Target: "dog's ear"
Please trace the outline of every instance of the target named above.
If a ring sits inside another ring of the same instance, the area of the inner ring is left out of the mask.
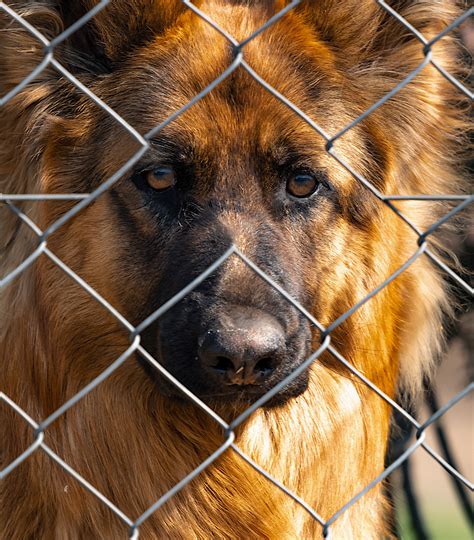
[[[395,16],[373,0],[306,0],[296,8],[318,31],[320,38],[336,49],[344,53],[348,61],[355,63],[385,50],[389,52],[406,44],[417,41],[416,37]],[[438,0],[434,2],[423,0],[392,0],[389,4],[391,9],[419,31],[429,40],[441,31],[459,15],[455,0]]]
[[[112,1],[79,27],[63,42],[55,48],[55,58],[74,74],[82,71],[96,74],[105,73],[111,70],[138,47],[165,31],[186,8],[179,0],[130,0],[126,2]],[[85,16],[100,4],[99,0],[50,0],[44,1],[25,0],[8,2],[9,7],[40,32],[48,39],[52,39]],[[24,65],[25,77],[34,65],[40,63],[43,55],[42,44],[13,19],[9,14],[0,11],[0,68],[3,68],[2,56],[7,63],[9,58]],[[1,70],[9,73],[21,72],[20,66],[7,65]],[[45,70],[44,77],[51,74],[51,70]],[[0,94],[2,84],[0,74]]]
[[[452,179],[451,162],[459,151],[459,138],[466,126],[462,104],[463,96],[435,67],[427,62],[423,44],[401,20],[373,0],[307,0],[298,6],[299,13],[311,26],[319,37],[335,54],[336,66],[346,77],[346,91],[356,96],[364,111],[403,82],[407,84],[358,125],[365,131],[385,180],[391,179],[387,191],[395,193],[425,193],[450,192]],[[462,13],[454,0],[391,0],[388,5],[428,41],[440,33]],[[456,32],[450,32],[432,46],[432,59],[449,74],[462,81],[464,76]],[[433,163],[436,155],[437,174],[433,175]],[[407,76],[416,73],[416,77],[408,84]]]
[[[321,39],[333,47],[345,51],[350,55],[359,54],[363,43],[368,41],[377,26],[380,13],[380,9],[374,1],[354,0],[346,0],[342,2],[337,0],[308,0],[299,4],[296,9],[317,31]]]
[[[80,93],[53,65],[46,65],[38,72],[48,53],[43,43],[9,13],[10,9],[50,41],[72,26],[99,4],[99,0],[7,0],[8,10],[0,10],[0,192],[37,191],[36,175],[31,173],[33,163],[37,163],[44,152],[47,141],[54,140],[53,133],[64,140],[78,139],[81,135],[82,124],[75,120],[76,107]],[[137,48],[165,31],[186,7],[180,0],[112,0],[105,7],[78,27],[63,41],[55,45],[53,52],[55,59],[89,88],[99,79],[111,72]],[[16,176],[11,174],[12,162],[18,163]],[[27,85],[23,84],[33,72],[34,76]],[[22,138],[28,136],[28,145]]]
[[[130,0],[126,2],[112,1],[69,37],[67,50],[88,60],[88,65],[92,67],[95,62],[97,71],[111,69],[133,51],[164,32],[179,16],[186,8],[184,4],[178,0],[166,0],[158,2],[154,0]],[[99,0],[57,0],[55,4],[66,28],[86,15],[99,4]]]

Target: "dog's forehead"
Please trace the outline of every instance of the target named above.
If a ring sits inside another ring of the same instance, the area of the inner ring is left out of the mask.
[[[104,88],[109,98],[107,102],[143,134],[149,132],[173,116],[173,120],[155,135],[175,142],[174,146],[192,155],[190,161],[214,164],[220,171],[225,163],[228,170],[240,171],[245,162],[251,170],[263,163],[277,163],[286,152],[308,159],[307,166],[327,168],[333,164],[324,150],[324,139],[276,95],[263,86],[242,65],[238,66],[206,94],[196,99],[199,94],[210,86],[236,60],[236,53],[230,42],[196,14],[188,12],[163,34],[158,35],[146,46],[137,50],[118,73],[112,75],[114,81],[104,81]],[[320,125],[328,133],[334,133],[352,118],[344,101],[340,99],[340,89],[346,83],[335,67],[337,61],[330,47],[298,17],[294,17],[290,26],[275,23],[242,47],[245,62],[273,89]],[[252,7],[208,4],[205,10],[213,20],[239,41],[256,32],[272,13],[262,13],[254,20]],[[117,128],[110,131],[111,153],[119,159],[129,141],[127,137],[123,147],[117,144]],[[353,133],[348,133],[346,139],[353,139]],[[311,31],[311,41],[304,39]]]
[[[140,121],[144,130],[151,129],[192,101],[191,106],[169,126],[168,131],[185,134],[202,144],[214,144],[217,138],[221,147],[230,138],[256,142],[261,136],[263,144],[276,138],[284,138],[295,130],[309,130],[283,102],[265,88],[242,66],[238,66],[203,98],[196,101],[196,96],[211,85],[222,73],[236,62],[236,51],[229,41],[202,19],[193,13],[187,13],[176,24],[139,51],[130,59],[125,75],[120,73],[121,80],[116,87],[123,90],[124,113],[135,126]],[[336,100],[330,95],[335,82],[333,52],[315,37],[309,50],[304,50],[297,44],[302,32],[310,30],[295,18],[294,29],[282,28],[276,23],[246,44],[242,51],[245,62],[277,92],[311,115],[317,105],[320,120],[323,124],[334,117]],[[209,2],[203,7],[213,20],[239,41],[253,34],[268,20],[268,13],[259,11],[260,16],[254,17],[254,8]],[[134,86],[134,92],[130,95],[129,86]]]
[[[203,32],[210,37],[208,32],[218,35],[220,29],[239,43],[248,38],[268,22],[278,11],[278,2],[271,1],[257,2],[247,2],[239,0],[205,0],[199,3],[199,14],[189,10],[176,19],[175,23],[169,27],[174,31],[178,28],[185,32],[199,33]],[[269,26],[274,29],[278,26],[278,22]]]

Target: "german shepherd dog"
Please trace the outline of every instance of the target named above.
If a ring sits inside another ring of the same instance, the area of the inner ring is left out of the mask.
[[[48,237],[48,249],[136,326],[234,246],[326,327],[382,283],[417,251],[417,234],[326,151],[324,138],[240,66],[204,97],[150,138],[150,148],[113,186]],[[321,343],[321,333],[306,317],[237,256],[232,255],[207,279],[141,333],[141,345],[181,383],[228,422],[300,366]],[[45,430],[44,443],[133,521],[224,443],[225,431],[141,355],[136,353]],[[327,520],[384,470],[392,408],[327,350],[317,360],[235,430],[235,445]],[[423,44],[381,5],[371,0],[304,0],[242,48],[245,61],[259,76],[331,135],[338,132],[390,91],[423,61]],[[179,0],[114,0],[54,50],[55,59],[141,134],[148,133],[214,81],[235,59],[239,49]],[[95,299],[45,254],[1,290],[1,390],[39,423],[99,375],[130,346],[129,332]],[[140,147],[122,125],[50,65],[0,108],[0,191],[4,193],[90,193],[113,175]],[[336,141],[335,154],[384,194],[455,193],[461,189],[457,165],[463,112],[456,89],[429,63],[408,85]],[[417,392],[441,345],[440,324],[448,303],[446,286],[432,262],[423,255],[330,333],[332,346],[389,397]],[[139,526],[140,537],[186,539],[321,538],[322,525],[230,448]],[[1,483],[0,536],[6,540],[126,538],[128,525],[39,448],[9,474]],[[0,92],[3,97],[18,84],[44,59],[43,45],[4,11],[0,14]],[[287,5],[283,0],[197,0],[194,4],[240,43]],[[379,539],[391,535],[387,503],[381,482],[337,518],[329,529],[334,539]],[[51,40],[98,4],[97,0],[10,1],[6,4]],[[389,5],[429,40],[460,15],[451,0],[393,0]],[[37,248],[38,237],[4,204],[1,209],[2,278]],[[5,466],[17,457],[35,440],[31,426],[3,402],[1,409],[1,461]],[[71,200],[16,203],[43,231],[73,206]],[[423,232],[446,209],[424,201],[397,201],[396,207]],[[460,63],[455,38],[449,33],[433,47],[433,58],[454,75]]]

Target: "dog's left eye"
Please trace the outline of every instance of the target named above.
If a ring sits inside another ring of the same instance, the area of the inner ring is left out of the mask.
[[[148,185],[153,189],[157,191],[163,191],[168,189],[172,187],[176,184],[176,177],[175,173],[173,169],[169,167],[159,167],[147,171],[143,174]]]
[[[287,193],[294,197],[299,198],[305,198],[309,197],[315,193],[319,188],[321,184],[319,180],[314,176],[307,174],[298,174],[293,176],[287,181],[286,188]]]

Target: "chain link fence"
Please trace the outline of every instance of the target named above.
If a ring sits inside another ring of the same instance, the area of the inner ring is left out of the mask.
[[[432,415],[421,424],[410,410],[405,409],[383,392],[352,365],[332,344],[331,333],[364,304],[395,279],[419,258],[427,257],[468,295],[473,296],[473,290],[466,281],[445,264],[429,246],[427,239],[445,223],[473,202],[474,196],[454,195],[385,195],[355,170],[335,150],[334,143],[414,80],[428,64],[433,66],[442,76],[470,99],[474,96],[465,85],[443,69],[433,58],[432,47],[474,14],[474,8],[469,9],[436,36],[429,40],[383,0],[373,0],[417,39],[423,52],[423,61],[389,92],[337,133],[330,134],[257,74],[245,60],[245,46],[303,1],[294,0],[251,35],[239,42],[216,24],[212,19],[189,0],[183,0],[184,5],[226,39],[234,52],[233,61],[214,81],[192,98],[189,102],[143,136],[81,82],[54,57],[56,49],[109,4],[111,0],[103,0],[53,40],[48,39],[4,2],[0,2],[0,9],[39,41],[44,46],[44,58],[24,80],[0,99],[2,107],[47,68],[53,68],[123,127],[138,143],[140,148],[126,163],[92,193],[84,194],[0,194],[0,202],[18,217],[37,236],[37,247],[22,263],[0,279],[0,288],[10,284],[41,256],[48,258],[107,310],[130,333],[130,346],[102,373],[47,418],[32,418],[4,393],[0,393],[0,398],[31,426],[33,443],[0,472],[0,478],[8,482],[8,475],[35,452],[43,452],[120,518],[129,531],[129,538],[138,539],[141,524],[226,451],[232,451],[291,498],[322,526],[324,537],[329,539],[334,522],[370,490],[396,470],[405,468],[411,455],[420,447],[453,477],[462,499],[466,498],[465,489],[473,491],[473,485],[453,464],[447,449],[443,457],[426,442],[426,431],[474,389],[474,384],[470,384],[441,407],[431,397]],[[317,320],[287,292],[233,245],[201,275],[139,324],[135,326],[48,248],[48,240],[50,236],[109,189],[133,167],[149,148],[150,139],[208,94],[237,69],[244,70],[270,94],[280,101],[324,139],[326,152],[341,165],[376,198],[387,206],[417,234],[418,244],[406,262],[362,300],[326,327]],[[321,332],[321,344],[299,367],[230,423],[224,420],[162,367],[141,344],[141,333],[198,286],[227,260],[235,256],[282,296]],[[323,352],[328,352],[391,407],[404,425],[407,432],[415,431],[415,442],[404,441],[398,454],[375,479],[331,516],[322,516],[297,495],[273,478],[235,444],[235,429],[320,357]],[[66,463],[44,442],[49,426],[81,400],[135,354],[141,356],[220,426],[225,434],[224,441],[218,449],[137,518],[125,514],[90,483]],[[421,230],[393,204],[400,200],[453,201],[453,208],[425,230]],[[19,201],[47,201],[51,200],[78,201],[75,205],[43,231],[19,207]]]

